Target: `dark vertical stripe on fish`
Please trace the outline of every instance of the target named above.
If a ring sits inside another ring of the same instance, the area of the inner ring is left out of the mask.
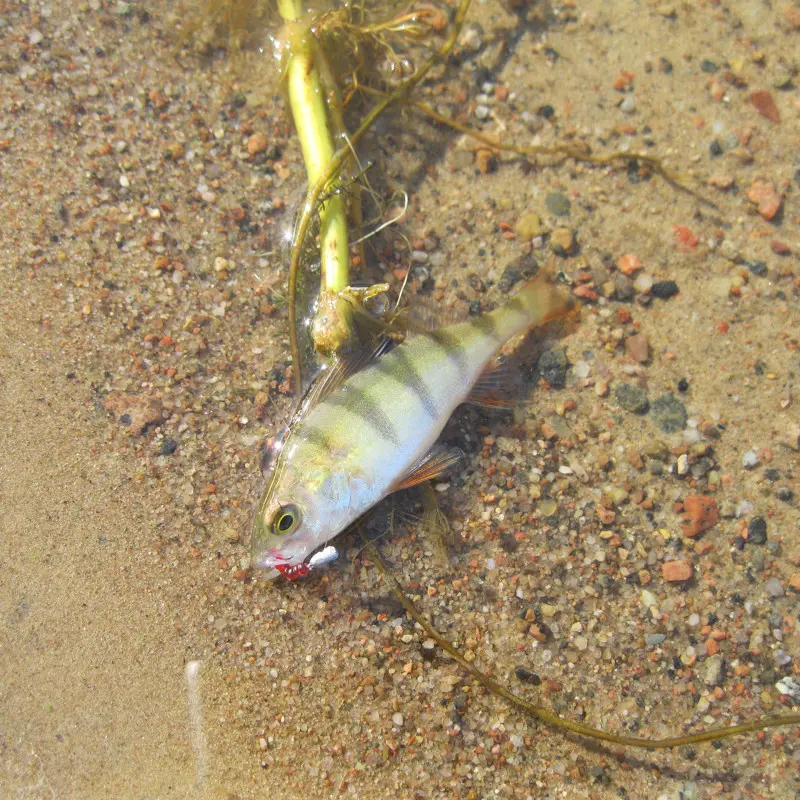
[[[416,395],[428,416],[435,420],[439,415],[437,405],[423,377],[416,368],[402,347],[398,347],[387,357],[381,358],[375,363],[373,368],[379,371],[392,381],[406,387]]]
[[[526,304],[520,296],[516,295],[507,302],[506,307],[509,310],[521,313],[529,314],[530,312]]]
[[[303,424],[297,434],[299,439],[307,443],[317,447],[327,452],[331,452],[333,448],[333,441],[320,427],[307,424]]]
[[[372,427],[374,431],[384,439],[399,447],[402,442],[391,420],[381,406],[365,391],[351,385],[344,387],[341,391],[336,392],[324,401],[327,404],[339,407],[352,414],[357,416]]]
[[[428,333],[427,335],[430,339],[442,348],[450,361],[456,366],[463,377],[467,376],[467,354],[463,346],[455,336],[444,329],[442,329]]]
[[[497,339],[497,325],[493,317],[489,314],[485,314],[469,321],[471,326],[490,338]]]

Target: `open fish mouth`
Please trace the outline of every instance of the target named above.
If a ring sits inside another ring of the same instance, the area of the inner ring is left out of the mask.
[[[255,560],[253,566],[262,569],[272,569],[273,573],[266,577],[273,578],[280,574],[290,577],[299,577],[308,573],[313,569],[327,565],[338,559],[339,554],[336,548],[330,545],[322,545],[307,558],[297,563],[292,563],[293,557],[284,555],[276,551],[270,551]]]
[[[327,565],[338,559],[339,554],[335,547],[329,545],[323,546],[310,555],[308,559],[295,564],[289,563],[291,559],[276,553],[269,553],[261,561],[257,561],[255,565],[264,568],[272,568],[264,577],[269,581],[281,575],[291,581],[296,580],[307,575],[314,569]],[[271,563],[263,563],[267,561]]]

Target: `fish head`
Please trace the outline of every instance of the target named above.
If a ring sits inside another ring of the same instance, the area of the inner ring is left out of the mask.
[[[264,491],[253,522],[251,547],[252,566],[256,568],[284,568],[303,564],[314,551],[338,534],[353,520],[350,511],[350,485],[346,473],[324,465],[306,465],[302,471],[290,465],[283,469],[279,463]]]

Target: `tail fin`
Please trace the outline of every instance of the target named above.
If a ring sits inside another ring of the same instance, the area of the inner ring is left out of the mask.
[[[569,313],[574,305],[572,298],[554,286],[551,277],[542,271],[527,283],[499,309],[492,313],[502,318],[508,338],[533,326],[540,325]]]

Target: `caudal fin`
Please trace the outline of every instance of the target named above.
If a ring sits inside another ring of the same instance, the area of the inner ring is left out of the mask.
[[[555,286],[550,276],[542,271],[527,283],[502,307],[493,313],[501,317],[507,329],[508,337],[516,333],[565,315],[571,311],[574,305],[572,298]]]

